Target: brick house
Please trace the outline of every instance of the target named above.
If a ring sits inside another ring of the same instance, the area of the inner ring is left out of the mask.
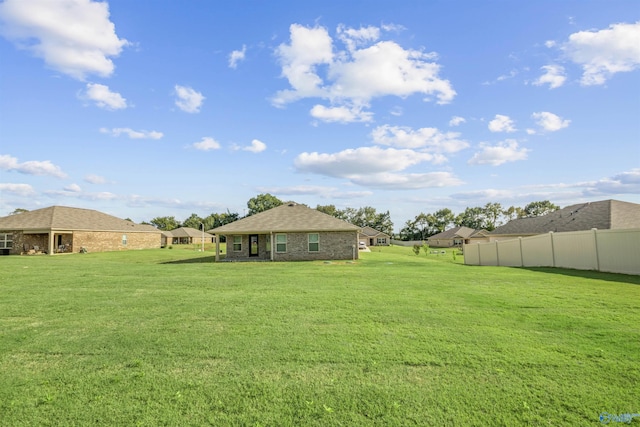
[[[526,218],[515,219],[497,228],[488,234],[490,241],[513,239],[538,235],[553,232],[569,232],[596,229],[600,230],[627,229],[640,228],[640,204],[609,199],[600,201],[575,204],[542,216]]]
[[[10,254],[33,253],[44,253],[49,254],[67,252],[78,252],[83,248],[89,252],[100,252],[133,249],[160,248],[161,242],[161,231],[152,226],[138,224],[93,210],[59,206],[45,208],[21,213],[0,218],[0,250]]]
[[[363,243],[367,246],[389,246],[390,242],[391,235],[379,231],[369,226],[364,226],[361,230],[359,234],[359,242]]]
[[[226,236],[226,261],[254,260],[289,261],[314,260],[354,260],[358,258],[358,237],[359,227],[303,205],[290,202],[268,210],[210,230],[209,233]],[[216,251],[216,260],[219,260],[219,247]]]
[[[182,227],[175,229],[168,232],[172,237],[171,242],[174,244],[193,244],[212,243],[214,242],[214,236],[211,234],[206,232],[204,233],[200,230],[194,228],[188,227]]]

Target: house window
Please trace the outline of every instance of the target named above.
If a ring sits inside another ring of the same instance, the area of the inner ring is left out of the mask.
[[[386,245],[386,238],[382,237],[378,237],[377,240],[377,244],[380,245]]]
[[[242,236],[233,236],[233,250],[234,252],[238,252],[242,251]]]
[[[12,248],[13,246],[13,235],[9,233],[0,233],[0,248]]]
[[[308,251],[311,252],[318,252],[319,250],[319,234],[317,233],[312,233],[308,234]]]
[[[125,246],[127,245],[127,236],[128,235],[124,234],[122,236],[122,245]]]
[[[287,235],[285,234],[276,234],[276,252],[281,253],[283,253],[287,251]]]

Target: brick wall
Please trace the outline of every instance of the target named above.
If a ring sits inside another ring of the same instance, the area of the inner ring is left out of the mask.
[[[72,248],[74,252],[78,252],[82,246],[89,252],[97,252],[138,249],[160,248],[161,242],[161,233],[134,233],[130,232],[126,233],[122,232],[74,232]],[[126,245],[123,245],[123,235],[126,235]]]
[[[319,252],[309,252],[308,247],[308,233],[285,233],[287,236],[287,250],[283,253],[276,252],[276,238],[274,233],[271,245],[274,251],[274,261],[324,260],[345,260],[358,259],[357,236],[357,232],[319,232]],[[271,255],[266,244],[268,235],[259,235],[259,255],[256,257],[249,257],[249,235],[242,235],[242,251],[238,252],[233,252],[233,235],[227,235],[227,254],[226,259],[231,261],[238,260],[271,260]]]

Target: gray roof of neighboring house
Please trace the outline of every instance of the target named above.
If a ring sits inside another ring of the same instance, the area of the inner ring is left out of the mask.
[[[551,232],[564,232],[588,230],[594,228],[602,230],[613,229],[640,228],[640,204],[626,202],[614,200],[604,200],[595,202],[575,204],[543,216],[517,219],[495,229],[489,234],[496,235],[541,234]]]
[[[459,226],[461,227],[456,227],[434,235],[430,236],[427,240],[433,239],[434,240],[443,240],[452,239],[456,237],[468,238],[477,231],[473,229],[465,226]]]
[[[161,231],[150,225],[138,224],[125,220],[94,210],[60,206],[54,206],[36,210],[24,212],[0,218],[0,230],[23,230],[27,231],[46,230],[89,231],[145,232],[159,232]]]
[[[360,231],[360,233],[369,237],[375,237],[380,235],[384,235],[387,236],[389,235],[385,233],[374,229],[374,228],[368,226],[364,226]]]
[[[274,232],[354,231],[359,231],[360,227],[303,205],[290,202],[279,206],[219,227],[208,231],[215,234],[262,234]]]
[[[173,237],[184,237],[201,238],[203,234],[201,230],[196,229],[188,227],[182,227],[169,231]],[[204,238],[212,238],[213,235],[206,232],[204,234]]]

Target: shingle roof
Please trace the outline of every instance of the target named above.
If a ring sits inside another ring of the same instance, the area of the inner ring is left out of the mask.
[[[360,233],[369,237],[375,237],[381,235],[389,236],[387,234],[368,226],[366,226],[361,229]]]
[[[184,237],[201,238],[203,234],[202,230],[198,230],[193,228],[187,227],[181,227],[170,231],[173,237]],[[211,238],[214,236],[206,232],[204,234],[204,238]]]
[[[325,231],[357,231],[361,228],[345,221],[306,206],[290,202],[279,206],[219,227],[208,231],[215,234],[248,234],[252,233],[261,234],[272,232],[302,232]]]
[[[150,225],[138,224],[125,220],[94,210],[60,206],[54,206],[21,213],[0,218],[0,230],[45,230],[98,231],[137,232],[159,232],[161,231]]]
[[[587,230],[594,228],[602,230],[613,229],[640,228],[640,204],[611,200],[604,200],[595,202],[575,204],[543,216],[537,217],[517,219],[495,229],[489,234],[496,235],[540,234],[551,232],[563,232]]]
[[[429,237],[428,239],[443,240],[448,239],[452,239],[457,236],[464,238],[468,238],[477,231],[469,227],[459,226],[461,227],[456,227],[437,234]]]

